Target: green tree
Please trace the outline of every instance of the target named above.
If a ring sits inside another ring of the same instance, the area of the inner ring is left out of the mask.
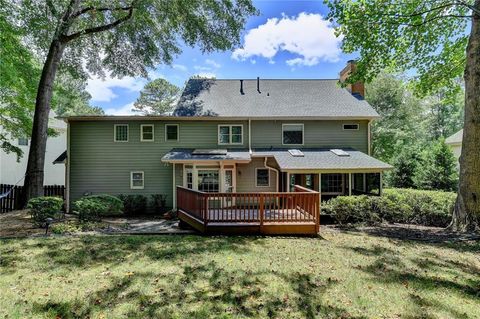
[[[145,115],[163,115],[173,111],[175,104],[179,97],[180,88],[172,84],[165,79],[159,78],[147,83],[141,91],[139,97],[134,104],[134,111],[142,112]]]
[[[461,171],[458,194],[451,225],[452,230],[468,231],[480,229],[480,164],[480,152],[478,146],[480,142],[480,95],[478,91],[480,84],[480,0],[466,0],[462,1],[448,0],[427,1],[421,0],[398,1],[388,0],[367,0],[361,1],[339,0],[327,0],[330,10],[328,17],[337,23],[337,32],[343,36],[342,48],[347,54],[356,52],[360,55],[356,71],[349,80],[353,82],[363,79],[367,81],[371,80],[383,69],[387,67],[397,70],[408,70],[415,74],[416,89],[419,93],[430,94],[443,87],[455,88],[457,78],[463,75],[465,83],[464,131],[461,157],[460,158]]]
[[[26,199],[42,195],[43,189],[43,174],[49,110],[50,110],[54,83],[59,67],[76,76],[84,76],[87,71],[95,75],[104,75],[106,69],[114,76],[147,76],[147,69],[154,67],[159,63],[170,63],[175,55],[181,52],[179,40],[183,40],[189,46],[197,45],[202,51],[225,50],[230,49],[239,43],[239,36],[247,17],[257,12],[249,0],[189,0],[61,0],[57,1],[25,0],[21,1],[12,0],[8,1],[16,10],[2,13],[20,25],[28,36],[27,41],[43,55],[44,59],[35,101],[35,113],[33,123],[32,138],[25,179],[26,191]]]
[[[428,98],[428,104],[429,104],[427,117],[428,137],[431,140],[437,140],[440,138],[446,138],[458,131],[463,127],[463,121],[464,91],[459,87],[457,91],[451,92],[451,90],[442,89]]]
[[[415,175],[418,170],[418,167],[421,166],[421,161],[422,159],[419,152],[417,148],[411,147],[404,147],[402,151],[394,158],[393,165],[394,167],[392,171],[387,174],[386,179],[389,186],[400,188],[416,188]]]
[[[452,191],[457,189],[458,181],[458,175],[456,165],[456,160],[452,151],[445,143],[444,139],[443,138],[427,147],[422,154],[423,160],[422,165],[417,168],[415,175],[415,183],[417,187],[422,189],[439,190]]]
[[[423,101],[415,97],[402,78],[388,73],[382,72],[370,83],[366,85],[366,99],[379,114],[381,118],[373,122],[372,127],[372,152],[375,157],[391,163],[404,147],[415,144],[425,139],[426,133],[423,127],[419,127],[419,123],[422,123],[424,114],[424,105]]]

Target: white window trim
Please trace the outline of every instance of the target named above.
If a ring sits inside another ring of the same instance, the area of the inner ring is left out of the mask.
[[[358,131],[360,126],[358,123],[345,123],[343,124],[342,125],[342,129],[346,131]],[[356,129],[346,129],[345,126],[348,125],[356,125]]]
[[[129,124],[114,124],[114,142],[119,143],[128,142],[129,140]],[[126,126],[127,128],[127,139],[126,141],[122,141],[116,140],[116,131],[117,127],[119,127],[120,126]]]
[[[244,133],[243,124],[219,124],[218,127],[217,132],[218,138],[217,143],[218,141],[218,145],[243,145],[244,143]],[[239,143],[232,143],[232,127],[239,127],[237,126],[241,127],[241,142]],[[220,136],[221,136],[220,132],[220,128],[222,127],[229,127],[229,143],[221,143]]]
[[[165,124],[165,141],[172,142],[178,142],[180,139],[180,135],[179,124]],[[177,128],[177,138],[176,140],[172,139],[168,139],[167,132],[167,127],[170,126],[176,126]]]
[[[305,134],[305,130],[304,125],[303,123],[285,123],[281,125],[283,126],[282,127],[281,138],[282,145],[304,145]],[[284,141],[284,135],[283,137],[284,131],[284,127],[287,126],[295,126],[293,125],[297,126],[301,126],[302,128],[302,143],[300,144],[285,144]]]
[[[140,127],[141,128],[140,132],[141,142],[154,142],[154,133],[155,129],[154,124],[141,124]],[[144,139],[143,134],[143,128],[145,127],[152,127],[152,139]]]
[[[130,174],[130,188],[133,189],[144,189],[145,182],[145,178],[144,171],[131,171]],[[142,186],[134,186],[133,183],[133,174],[137,174],[140,173],[142,174]]]
[[[255,168],[255,186],[258,187],[270,187],[271,181],[270,183],[271,178],[270,169],[263,167],[259,167]],[[267,170],[268,172],[268,185],[258,185],[258,170]]]

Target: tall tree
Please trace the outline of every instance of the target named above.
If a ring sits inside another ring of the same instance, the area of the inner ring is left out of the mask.
[[[147,76],[147,68],[172,61],[173,56],[181,52],[179,39],[191,46],[197,45],[202,51],[227,50],[239,43],[239,35],[248,16],[257,13],[250,0],[125,0],[61,0],[57,1],[45,0],[9,0],[16,7],[15,15],[12,11],[10,17],[20,24],[29,36],[25,39],[44,56],[44,60],[36,97],[32,136],[25,181],[26,189],[26,199],[42,195],[43,175],[48,119],[55,78],[60,66],[74,74],[84,74],[88,70],[91,74],[104,75],[106,69],[114,76],[138,75]]]
[[[401,153],[402,149],[425,139],[426,133],[424,127],[419,127],[419,123],[424,122],[424,105],[423,101],[415,97],[402,78],[396,75],[386,73],[382,72],[366,86],[366,99],[380,115],[382,118],[372,124],[372,147],[373,155],[378,158],[391,163],[397,155]]]
[[[179,97],[180,88],[172,84],[165,79],[159,78],[147,83],[141,91],[138,99],[134,104],[134,111],[142,112],[145,115],[163,115],[172,112]]]
[[[451,226],[452,230],[465,231],[480,229],[480,147],[480,95],[478,91],[480,84],[480,0],[439,0],[435,1],[415,0],[404,1],[386,0],[367,0],[361,1],[339,0],[327,0],[330,9],[329,18],[337,22],[337,33],[343,35],[342,49],[348,53],[358,52],[360,56],[355,74],[349,80],[353,82],[360,79],[369,81],[381,70],[386,67],[402,70],[413,70],[416,74],[417,89],[420,93],[427,94],[434,92],[441,87],[454,87],[456,78],[463,74],[465,85],[465,105],[463,145],[460,160],[460,176],[459,189]]]
[[[437,140],[440,138],[446,138],[455,133],[463,127],[463,123],[464,91],[460,86],[457,91],[442,89],[428,98],[429,109],[428,107],[427,121],[429,137],[432,140]]]

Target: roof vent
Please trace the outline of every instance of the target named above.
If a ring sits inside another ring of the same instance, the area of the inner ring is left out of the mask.
[[[350,154],[344,151],[345,150],[337,149],[331,149],[330,151],[336,155],[342,157],[349,157],[350,155]]]
[[[243,84],[243,80],[240,80],[240,92],[243,96],[245,93],[244,94]]]
[[[292,155],[290,156],[297,157],[303,157],[304,155],[305,154],[301,151],[297,149],[291,149],[287,151]]]

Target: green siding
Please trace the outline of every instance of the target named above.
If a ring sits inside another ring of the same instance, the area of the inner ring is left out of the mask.
[[[329,148],[350,147],[368,154],[368,121],[363,120],[361,121],[252,121],[252,126],[251,130],[252,136],[252,147],[257,148],[284,147],[289,147],[282,144],[282,124],[293,123],[304,123],[304,146],[296,146],[296,148],[305,148],[322,147]],[[343,130],[343,124],[359,124],[359,130]]]
[[[87,193],[97,194],[101,193],[116,194],[142,194],[147,195],[160,193],[168,195],[168,206],[172,205],[173,194],[172,189],[172,165],[161,162],[161,158],[173,148],[224,148],[228,146],[218,146],[218,124],[243,124],[243,145],[232,145],[227,148],[248,148],[248,121],[154,121],[146,119],[145,121],[104,121],[70,122],[70,201],[75,200]],[[367,121],[305,121],[305,147],[352,147],[367,153]],[[252,121],[252,148],[273,147],[282,147],[282,123],[303,123],[299,121]],[[264,166],[259,159],[249,166],[239,165],[242,175],[237,177],[237,191],[255,191],[254,166]],[[145,187],[141,190],[130,190],[130,171],[145,171]],[[129,124],[129,142],[114,142],[114,124]],[[179,142],[165,142],[165,123],[172,124],[179,124]],[[154,142],[140,142],[140,124],[154,124]],[[359,131],[343,131],[342,123],[360,123]],[[181,185],[183,180],[180,164],[176,166],[176,184]],[[274,190],[275,175],[272,171],[272,190]]]
[[[239,192],[276,192],[277,175],[275,171],[270,170],[270,183],[269,187],[256,187],[256,168],[265,168],[264,163],[264,158],[254,158],[250,163],[246,164],[237,164],[237,175],[236,179],[237,184],[236,191]],[[267,162],[270,167],[271,161]]]

